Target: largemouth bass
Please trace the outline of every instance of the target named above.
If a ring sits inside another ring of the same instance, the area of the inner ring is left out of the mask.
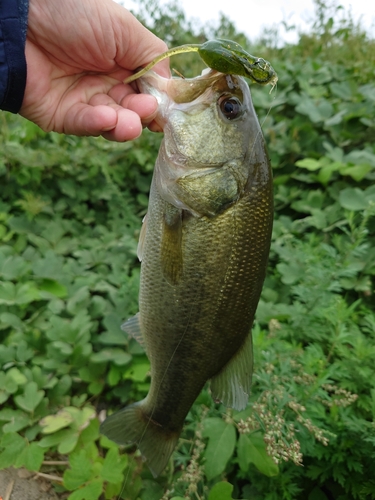
[[[159,102],[158,123],[164,130],[164,136],[156,163],[151,187],[148,212],[143,224],[139,244],[139,256],[141,260],[141,281],[138,314],[123,325],[123,329],[143,343],[151,364],[151,386],[146,398],[108,417],[101,426],[102,433],[119,444],[136,443],[154,476],[159,475],[165,467],[177,443],[186,415],[206,382],[211,379],[212,397],[239,411],[246,406],[250,391],[252,368],[252,342],[251,329],[265,275],[270,243],[273,212],[271,171],[262,134],[252,103],[247,83],[240,77],[212,71],[194,79],[164,79],[152,72],[141,78],[139,84],[141,91],[156,96]]]

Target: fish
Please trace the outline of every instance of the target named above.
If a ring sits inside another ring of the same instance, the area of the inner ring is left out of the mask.
[[[158,101],[157,124],[165,131],[154,169],[150,191],[148,211],[141,229],[138,250],[141,267],[139,312],[123,324],[123,330],[143,344],[150,362],[151,380],[149,391],[145,398],[107,417],[101,425],[101,432],[119,445],[136,443],[154,477],[160,475],[168,463],[182,431],[186,415],[208,380],[213,399],[237,410],[245,409],[249,397],[253,367],[252,327],[265,276],[270,246],[273,217],[273,194],[271,169],[265,143],[246,81],[241,77],[210,70],[195,78],[163,78],[152,71],[140,78],[138,85],[141,91],[155,96]]]

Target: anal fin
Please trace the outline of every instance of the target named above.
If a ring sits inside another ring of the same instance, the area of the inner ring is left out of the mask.
[[[220,400],[225,406],[233,408],[237,410],[242,410],[246,407],[250,393],[253,367],[253,360],[252,337],[251,331],[240,349],[218,374],[211,379],[211,392],[214,400]]]

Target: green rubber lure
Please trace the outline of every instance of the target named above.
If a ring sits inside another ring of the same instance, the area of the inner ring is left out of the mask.
[[[237,43],[230,40],[220,39],[210,40],[204,43],[199,47],[198,52],[200,56],[207,66],[224,74],[233,74],[249,78],[255,82],[264,85],[270,83],[274,86],[277,81],[277,77],[276,73],[269,62],[257,57],[253,56],[248,53]]]
[[[202,44],[188,44],[173,48],[156,57],[154,60],[141,70],[124,80],[124,83],[129,83],[137,79],[147,73],[151,68],[164,59],[178,54],[190,52],[198,52],[201,58],[208,67],[224,74],[231,74],[246,77],[257,83],[262,85],[271,84],[273,90],[278,80],[277,74],[269,62],[263,59],[251,55],[247,52],[237,43],[230,40],[222,39],[210,40]]]

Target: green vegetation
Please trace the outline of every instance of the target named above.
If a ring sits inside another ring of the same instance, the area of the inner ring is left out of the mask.
[[[114,499],[119,495],[128,500],[209,499],[284,500],[375,499],[375,298],[375,82],[375,45],[341,9],[327,8],[318,0],[315,25],[296,45],[275,49],[275,34],[267,33],[258,46],[252,46],[223,18],[220,27],[198,35],[176,6],[157,7],[152,1],[146,4],[154,30],[172,46],[203,42],[206,36],[234,39],[248,50],[270,60],[280,79],[271,96],[265,88],[252,86],[253,99],[264,130],[274,170],[276,211],[269,269],[254,328],[255,372],[251,405],[240,414],[213,403],[208,391],[203,391],[188,416],[183,436],[166,472],[155,481],[134,448],[122,449],[98,434],[99,421],[104,411],[112,411],[143,397],[147,393],[149,364],[142,348],[119,329],[121,322],[136,312],[139,276],[136,248],[142,218],[147,208],[147,194],[161,136],[146,132],[135,143],[113,144],[100,139],[67,137],[44,133],[31,123],[4,113],[0,115],[0,468],[23,467],[50,475],[57,491],[72,500]],[[182,55],[175,67],[187,76],[195,76],[201,70],[195,54]]]

